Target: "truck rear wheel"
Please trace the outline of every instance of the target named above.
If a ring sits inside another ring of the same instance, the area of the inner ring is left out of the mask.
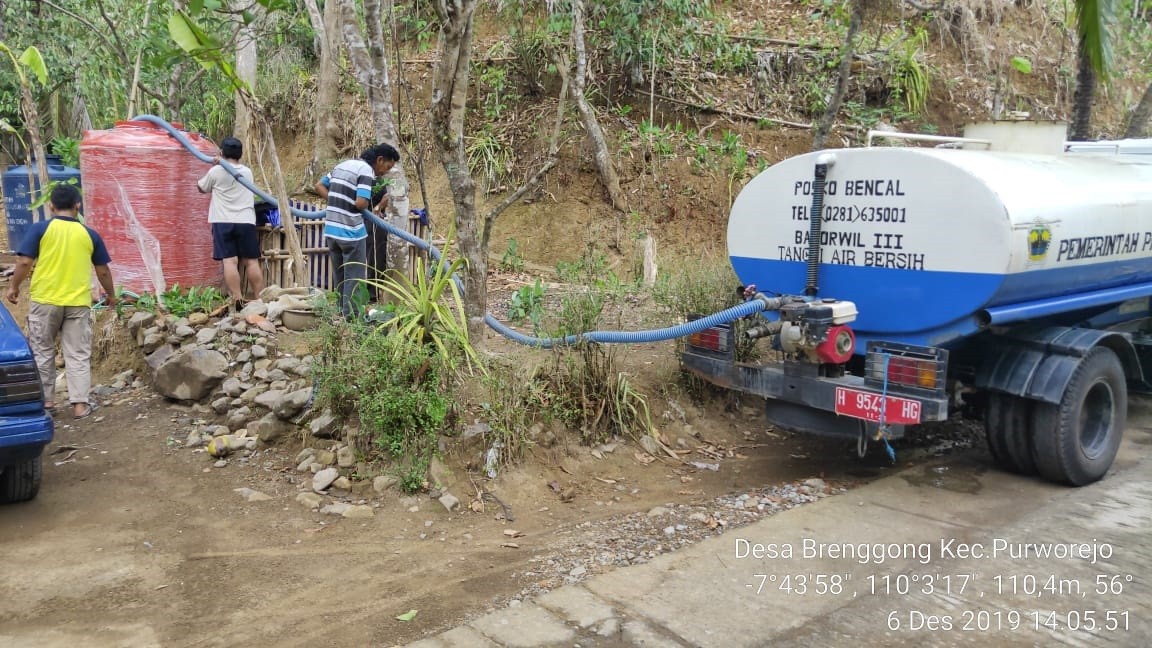
[[[1040,474],[1048,480],[1079,486],[1097,481],[1104,476],[1113,463],[1121,441],[1127,414],[1127,383],[1122,365],[1114,352],[1104,347],[1097,347],[1088,353],[1075,370],[1059,404],[1039,403],[1032,419],[1035,461]]]
[[[1029,423],[1035,402],[1021,397],[999,393],[990,393],[985,414],[985,429],[989,449],[995,462],[1005,470],[1024,475],[1034,475],[1038,471],[1033,456],[1033,438]]]
[[[42,459],[39,455],[35,457],[13,465],[6,466],[0,474],[0,504],[19,502],[33,499],[39,491],[42,473]]]

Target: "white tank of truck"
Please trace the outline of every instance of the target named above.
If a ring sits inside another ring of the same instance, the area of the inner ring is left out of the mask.
[[[813,170],[820,155],[832,155],[824,187],[818,295],[851,300],[859,311],[854,325],[857,354],[873,339],[946,347],[990,324],[1022,320],[1068,303],[1070,309],[1102,290],[1146,285],[1152,282],[1152,156],[1119,154],[1116,147],[1099,147],[1099,151],[1064,153],[1063,129],[1021,143],[1019,124],[972,131],[950,143],[963,149],[888,147],[834,150],[797,156],[778,163],[754,178],[737,197],[728,224],[728,250],[738,278],[766,293],[804,294],[814,192]],[[1028,152],[1004,152],[1006,146]]]

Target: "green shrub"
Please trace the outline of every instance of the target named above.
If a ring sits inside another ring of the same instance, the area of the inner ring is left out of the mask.
[[[429,463],[436,453],[438,436],[443,431],[454,402],[445,383],[444,366],[439,362],[434,347],[415,344],[406,337],[388,334],[390,328],[362,323],[323,325],[318,333],[321,340],[319,358],[316,369],[317,403],[342,416],[356,415],[360,422],[360,435],[351,441],[368,460],[384,459],[390,462],[402,488],[410,492],[421,489]]]

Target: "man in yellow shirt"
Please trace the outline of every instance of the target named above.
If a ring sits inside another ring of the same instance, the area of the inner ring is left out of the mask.
[[[106,305],[110,307],[116,304],[112,277],[109,267],[110,258],[100,234],[79,222],[80,192],[75,186],[60,184],[52,190],[50,201],[51,219],[32,224],[16,251],[18,261],[6,294],[7,301],[14,304],[18,302],[21,283],[32,272],[27,328],[30,345],[37,364],[44,392],[45,407],[51,411],[55,406],[55,342],[59,333],[65,361],[66,380],[74,417],[79,420],[90,415],[95,407],[89,401],[91,378],[90,360],[92,343],[92,301],[90,278],[93,267],[106,296]]]

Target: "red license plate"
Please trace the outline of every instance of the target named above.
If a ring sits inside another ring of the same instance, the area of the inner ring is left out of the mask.
[[[836,393],[835,412],[839,415],[844,415],[871,421],[879,422],[883,413],[884,423],[909,425],[920,423],[922,406],[919,401],[893,396],[884,397],[878,394],[837,386]]]

